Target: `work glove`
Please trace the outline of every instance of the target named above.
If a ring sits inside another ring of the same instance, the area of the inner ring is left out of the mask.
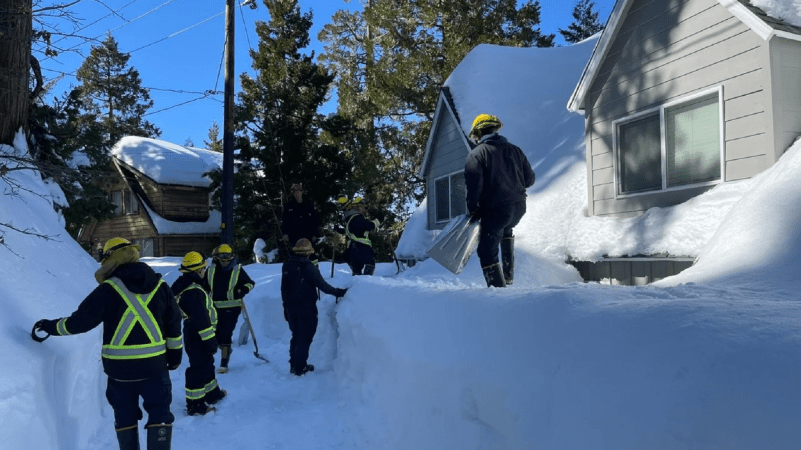
[[[44,319],[37,321],[34,327],[36,331],[45,333],[51,335],[58,335],[57,326],[58,320],[51,320]]]
[[[203,347],[206,353],[212,355],[216,354],[218,348],[218,344],[216,338],[210,338],[210,339],[203,341]]]
[[[348,289],[344,288],[339,288],[341,289],[337,289],[334,295],[336,297],[335,302],[336,303],[338,303],[339,299],[343,297],[344,297],[347,292]]]
[[[176,369],[180,366],[182,359],[182,349],[169,349],[166,353],[167,362],[168,368],[171,371]]]

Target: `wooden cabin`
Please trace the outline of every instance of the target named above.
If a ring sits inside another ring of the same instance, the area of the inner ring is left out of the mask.
[[[117,176],[103,187],[111,202],[116,205],[115,217],[101,222],[94,220],[84,226],[77,240],[97,256],[107,240],[114,237],[123,237],[142,246],[141,256],[182,256],[190,251],[197,251],[207,256],[220,242],[221,213],[210,209],[211,181],[202,174],[222,166],[222,154],[200,149],[188,149],[168,142],[138,137],[129,136],[120,140],[112,152],[113,169]]]

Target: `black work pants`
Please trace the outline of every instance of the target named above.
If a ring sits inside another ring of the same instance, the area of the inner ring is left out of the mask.
[[[217,308],[218,320],[215,333],[217,341],[220,346],[232,344],[232,336],[241,312],[241,307],[235,307]]]
[[[289,357],[289,361],[290,367],[298,373],[304,369],[307,364],[309,354],[309,350],[316,332],[318,323],[318,312],[315,304],[314,308],[298,309],[285,309],[285,318],[287,321],[292,335],[290,340]]]
[[[517,225],[527,210],[525,201],[517,201],[519,202],[510,203],[491,208],[481,208],[480,234],[478,246],[476,252],[479,258],[482,268],[498,263],[499,246],[501,241],[504,237],[509,237],[513,236],[513,227]]]
[[[362,275],[365,265],[371,265],[375,266],[375,258],[373,248],[367,245],[355,242],[352,242],[346,251],[345,256],[348,264],[351,269],[353,275]]]
[[[146,425],[159,424],[170,424],[174,423],[174,417],[170,410],[170,406],[172,399],[172,384],[165,366],[165,372],[147,379],[134,381],[124,381],[108,378],[106,394],[107,399],[114,412],[115,428],[119,429],[134,426],[144,417],[139,405],[140,396],[143,401],[142,405],[148,414],[148,420]]]
[[[189,365],[185,371],[185,385],[187,404],[192,400],[201,400],[217,386],[215,371],[213,354],[209,353],[200,337],[196,332],[188,330],[184,327],[184,347],[189,360]]]

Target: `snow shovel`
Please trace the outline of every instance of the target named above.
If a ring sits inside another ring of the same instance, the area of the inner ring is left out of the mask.
[[[247,322],[244,322],[240,328],[240,330],[238,340],[238,345],[240,346],[245,345],[247,344],[250,332],[250,327],[249,327]]]
[[[259,355],[258,347],[255,335],[253,331],[252,325],[249,319],[249,316],[247,312],[245,304],[244,299],[242,299],[242,310],[245,321],[245,324],[250,332],[251,336],[253,339],[255,349],[254,354],[257,358],[264,360],[266,362],[271,362],[266,358]]]
[[[480,225],[478,221],[471,221],[469,215],[463,214],[452,219],[438,236],[430,249],[425,253],[451,272],[458,275],[462,270],[477,247],[479,237]]]

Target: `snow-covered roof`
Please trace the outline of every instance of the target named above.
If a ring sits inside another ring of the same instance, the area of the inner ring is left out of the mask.
[[[801,41],[801,4],[796,0],[717,0],[720,4],[751,29],[763,40],[768,41],[774,36]],[[583,112],[583,102],[589,88],[592,84],[598,71],[623,23],[622,19],[628,10],[632,0],[617,0],[599,40],[586,67],[567,104],[569,110],[575,112]]]
[[[165,141],[135,136],[125,136],[113,148],[111,153],[114,157],[142,173],[156,182],[162,184],[176,185],[196,187],[208,187],[211,183],[211,179],[202,175],[206,172],[222,167],[223,154],[216,152],[194,148],[188,148]]]
[[[208,219],[203,222],[182,222],[172,221],[164,218],[148,207],[146,202],[141,201],[155,228],[159,235],[182,235],[205,234],[215,234],[220,232],[221,222],[221,212],[218,210],[210,210]]]

